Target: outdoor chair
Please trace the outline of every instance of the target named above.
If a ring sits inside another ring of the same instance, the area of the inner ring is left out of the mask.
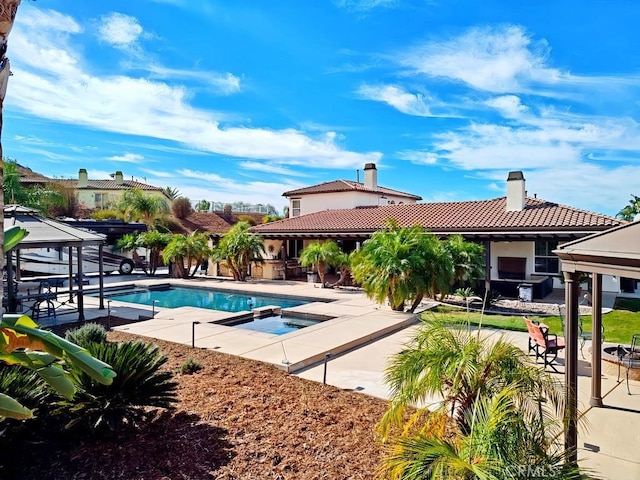
[[[622,365],[624,365],[626,369],[626,381],[628,394],[631,395],[629,384],[629,370],[632,368],[640,368],[640,334],[635,334],[632,338],[631,347],[626,347],[622,345],[618,345],[617,352],[619,362],[618,365],[618,377],[617,381],[620,382],[620,370]]]
[[[578,336],[580,343],[580,352],[584,360],[585,358],[583,349],[587,341],[592,341],[593,336],[592,332],[588,332],[584,331],[583,326],[582,316],[578,314]],[[558,305],[558,310],[564,336],[566,337],[566,330],[565,319],[563,313],[563,305]],[[604,343],[605,335],[605,330],[604,325],[601,325],[601,342]]]
[[[554,364],[556,362],[559,351],[565,348],[565,343],[563,338],[558,338],[557,335],[549,333],[549,327],[542,323],[538,324],[531,320],[527,317],[523,317],[529,333],[528,345],[529,353],[534,352],[536,359],[536,363],[541,358],[544,363],[544,369],[548,366],[557,373],[559,373]]]

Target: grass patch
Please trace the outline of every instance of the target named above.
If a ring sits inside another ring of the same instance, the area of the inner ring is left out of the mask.
[[[422,314],[422,319],[431,319],[435,318],[453,323],[464,324],[469,323],[475,326],[482,324],[483,327],[487,327],[513,331],[527,331],[522,315],[500,315],[486,314],[482,315],[478,312],[468,312],[464,309],[458,309],[454,307],[440,306]],[[604,327],[605,342],[612,343],[630,344],[632,335],[640,333],[640,312],[619,309],[603,315],[602,320]],[[564,336],[559,316],[544,317],[540,316],[528,316],[533,320],[543,322],[549,326],[550,332],[560,336]],[[591,326],[592,316],[581,316],[584,332],[591,332]]]

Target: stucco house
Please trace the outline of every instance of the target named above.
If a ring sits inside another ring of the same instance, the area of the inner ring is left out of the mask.
[[[297,258],[301,250],[312,240],[335,239],[345,251],[354,250],[375,231],[383,228],[387,219],[394,218],[400,227],[409,227],[418,224],[442,237],[453,234],[461,234],[468,240],[481,243],[485,246],[487,271],[486,286],[508,296],[517,296],[518,286],[524,282],[531,285],[534,298],[544,297],[553,288],[561,287],[561,266],[559,258],[553,252],[559,245],[625,223],[618,219],[526,195],[525,180],[521,171],[509,172],[505,196],[488,200],[371,205],[332,209],[327,205],[323,210],[253,227],[251,231],[263,235],[269,251],[278,253],[279,260]],[[619,283],[612,277],[604,277],[603,286],[604,291],[619,291]]]
[[[367,163],[364,168],[364,182],[345,180],[335,180],[282,193],[289,200],[289,217],[291,218],[309,214],[329,209],[342,209],[366,206],[374,206],[415,203],[423,198],[419,196],[395,190],[377,185],[377,169],[375,163]]]
[[[167,196],[162,188],[150,185],[133,180],[129,180],[125,179],[122,171],[115,172],[112,179],[106,179],[96,180],[88,178],[87,169],[81,168],[77,179],[55,179],[56,183],[62,184],[73,190],[77,193],[79,203],[90,209],[110,209],[116,206],[125,191],[133,189],[140,189],[146,194],[160,197],[170,205],[171,199]]]

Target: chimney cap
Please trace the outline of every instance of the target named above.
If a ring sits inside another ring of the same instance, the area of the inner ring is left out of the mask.
[[[524,177],[523,172],[521,171],[512,171],[508,173],[508,176],[507,181],[518,180],[525,180]]]
[[[79,171],[79,173],[87,173],[87,170],[84,168],[80,168]]]
[[[376,170],[376,164],[374,163],[366,163],[364,167],[364,170],[372,170],[370,169]]]

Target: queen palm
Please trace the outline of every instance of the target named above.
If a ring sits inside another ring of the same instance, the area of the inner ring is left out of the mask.
[[[341,259],[340,256],[342,253],[339,246],[333,241],[329,240],[324,242],[312,242],[301,252],[299,261],[302,266],[313,266],[318,273],[320,282],[324,287],[325,283],[325,276],[327,267],[333,266]]]
[[[169,208],[165,200],[157,196],[145,194],[141,189],[132,189],[124,192],[119,202],[118,206],[128,220],[135,220],[142,218],[146,225],[151,226],[158,215],[168,212]]]
[[[201,232],[194,232],[188,235],[175,235],[164,249],[162,253],[162,257],[166,263],[171,263],[175,267],[174,276],[184,278],[193,277],[197,271],[204,259],[208,258],[212,253],[211,249],[208,245],[209,238],[208,234]]]
[[[413,301],[412,310],[418,305],[424,294],[431,294],[442,289],[452,276],[452,266],[450,258],[440,244],[438,239],[420,226],[415,226],[408,228],[400,228],[394,220],[388,220],[386,229],[375,232],[370,239],[365,242],[362,249],[353,259],[353,274],[357,282],[361,284],[369,297],[380,303],[388,301],[392,309],[398,311],[404,310],[406,301]]]
[[[452,258],[454,269],[453,282],[458,282],[462,285],[467,280],[473,281],[486,276],[484,256],[485,251],[482,245],[472,242],[465,241],[461,235],[452,235],[444,242],[444,246],[447,250]]]
[[[560,465],[564,459],[561,448],[553,441],[563,429],[559,419],[564,407],[563,390],[559,381],[531,363],[523,351],[502,339],[487,341],[471,330],[446,328],[442,323],[431,321],[423,325],[402,352],[392,357],[384,378],[391,389],[391,404],[380,424],[380,433],[389,446],[378,475],[385,478],[418,479],[437,479],[508,478],[505,471],[516,465],[545,465],[555,475],[547,478],[577,478],[575,464]],[[422,406],[408,415],[407,407],[435,402],[433,412]]]
[[[235,280],[242,281],[246,280],[247,272],[251,261],[262,261],[264,250],[264,241],[263,237],[257,234],[253,234],[248,231],[250,227],[249,223],[245,222],[238,222],[223,236],[218,247],[214,253],[216,260],[222,262],[230,269]]]

